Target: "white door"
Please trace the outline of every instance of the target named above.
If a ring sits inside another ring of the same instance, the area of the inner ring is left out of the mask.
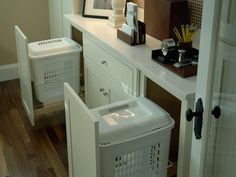
[[[68,153],[69,173],[69,177],[98,177],[100,176],[99,168],[100,170],[99,161],[99,132],[98,121],[72,88],[70,87],[68,83],[64,83],[64,89],[66,120],[67,141]]]
[[[196,92],[196,99],[201,98],[204,106],[202,134],[201,139],[196,139],[193,132],[190,166],[190,177],[234,177],[236,174],[236,137],[235,139],[236,131],[236,59],[236,0],[204,0],[203,17],[200,47],[200,56]],[[219,106],[221,110],[221,115],[218,120],[211,114],[215,106]]]

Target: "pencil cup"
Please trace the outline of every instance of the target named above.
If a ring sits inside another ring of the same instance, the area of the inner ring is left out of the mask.
[[[183,49],[187,51],[191,49],[192,47],[192,41],[190,42],[179,42],[179,49]]]

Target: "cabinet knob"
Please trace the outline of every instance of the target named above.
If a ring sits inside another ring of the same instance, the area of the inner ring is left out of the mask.
[[[108,96],[108,92],[103,92],[104,97],[105,96]]]
[[[101,64],[106,64],[106,60],[102,60],[104,61],[101,61]]]
[[[99,90],[100,92],[104,92],[104,88],[100,88]]]
[[[214,117],[214,118],[218,119],[221,115],[221,108],[219,106],[215,106],[213,110],[212,109],[212,114]]]

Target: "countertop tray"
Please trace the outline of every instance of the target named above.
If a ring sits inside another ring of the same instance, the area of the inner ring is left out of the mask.
[[[160,49],[157,50],[153,50],[152,53],[152,59],[158,63],[159,64],[176,74],[179,75],[179,76],[184,78],[197,75],[197,64],[192,64],[192,65],[180,68],[178,68],[172,65],[176,62],[171,61],[167,62],[168,63],[162,62],[158,59],[158,56],[162,56],[163,57],[162,53]]]

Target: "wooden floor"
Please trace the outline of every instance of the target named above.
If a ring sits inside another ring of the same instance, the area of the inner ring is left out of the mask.
[[[36,123],[36,127],[31,126],[21,104],[20,95],[19,80],[11,80],[13,81],[0,82],[0,177],[67,177],[68,173],[67,154],[66,143],[65,120],[64,111],[51,113],[40,117],[39,118]]]

